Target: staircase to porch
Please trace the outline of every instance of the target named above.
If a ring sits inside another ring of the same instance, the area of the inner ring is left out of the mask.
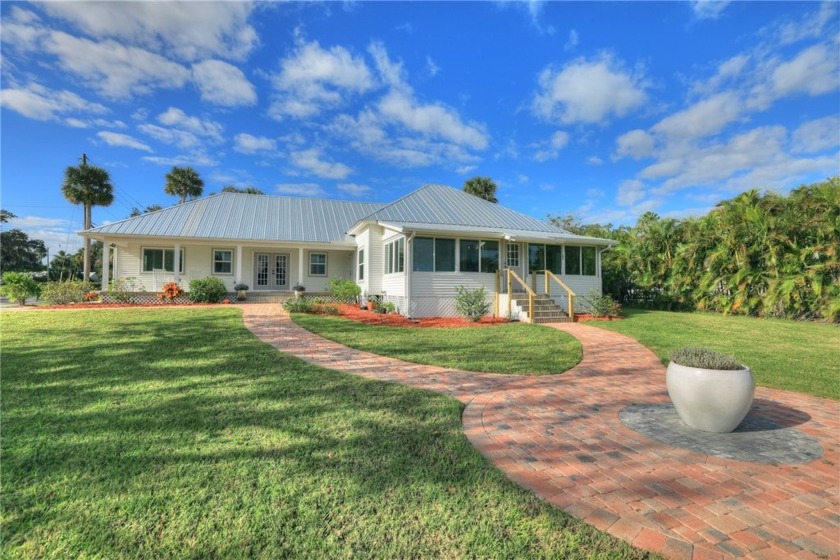
[[[538,294],[533,297],[533,303],[534,307],[533,312],[530,308],[530,299],[528,293],[518,293],[514,292],[513,300],[518,307],[528,316],[529,322],[538,324],[553,323],[571,322],[567,312],[553,302],[548,295],[542,294]]]

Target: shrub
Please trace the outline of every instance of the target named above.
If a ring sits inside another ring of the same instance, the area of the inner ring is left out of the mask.
[[[325,315],[339,315],[339,310],[337,306],[331,305],[323,305],[318,307],[318,312]]]
[[[240,282],[235,284],[233,288],[234,288],[235,291],[245,291],[249,290],[249,286],[244,283]]]
[[[394,313],[396,309],[396,307],[394,303],[390,301],[384,303],[382,307],[384,312],[387,313]]]
[[[2,275],[2,286],[0,286],[0,293],[12,301],[16,301],[21,306],[25,305],[25,301],[28,297],[39,296],[42,291],[36,282],[31,276],[24,273],[12,272],[7,272]]]
[[[220,303],[227,295],[227,289],[223,282],[219,278],[210,276],[202,279],[191,280],[189,284],[189,291],[188,295],[191,301],[197,303]]]
[[[96,301],[99,297],[99,292],[92,290],[94,291],[90,291],[84,295],[83,300],[85,302],[91,302]]]
[[[710,349],[701,347],[687,347],[675,350],[670,353],[669,357],[671,361],[683,366],[717,370],[741,370],[746,368],[733,356],[729,355],[725,355]]]
[[[596,317],[617,316],[621,316],[621,304],[608,294],[600,295],[596,289],[592,289],[583,300],[591,306],[592,314]]]
[[[301,297],[287,299],[283,304],[285,310],[291,313],[309,313],[313,312],[315,305],[310,299]]]
[[[175,282],[167,282],[163,287],[161,292],[157,295],[159,299],[167,299],[171,301],[181,295],[183,291],[179,285]]]
[[[120,303],[134,303],[133,291],[134,292],[144,291],[142,285],[133,277],[127,277],[114,280],[110,283],[108,297]]]
[[[484,287],[471,290],[462,286],[457,286],[455,299],[456,311],[461,315],[474,322],[479,320],[488,313],[491,305],[486,300],[486,292]]]
[[[351,303],[357,300],[361,293],[361,289],[353,280],[347,279],[343,279],[338,277],[334,277],[329,280],[328,290],[331,296],[335,298],[338,301],[344,303]]]
[[[94,286],[91,282],[87,282],[80,280],[69,280],[67,281],[48,282],[43,285],[41,292],[41,296],[44,302],[53,305],[63,305],[71,303],[80,303],[84,301],[87,294],[94,291]]]

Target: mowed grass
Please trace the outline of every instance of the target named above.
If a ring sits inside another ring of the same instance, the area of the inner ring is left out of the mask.
[[[651,349],[667,364],[669,351],[683,346],[705,346],[734,356],[751,368],[759,385],[836,399],[840,398],[840,329],[837,325],[776,319],[765,319],[704,313],[683,313],[626,309],[624,320],[612,322],[591,322],[590,325],[629,335]]]
[[[647,554],[576,520],[512,484],[471,447],[461,430],[462,404],[449,397],[329,371],[279,353],[247,332],[236,309],[174,309],[169,308],[2,313],[2,542],[4,558],[257,558],[464,557],[645,558]]]
[[[535,375],[556,374],[570,369],[582,360],[582,349],[580,343],[570,335],[544,326],[519,323],[510,323],[483,327],[437,328],[393,327],[367,324],[335,316],[295,313],[291,318],[300,326],[323,337],[353,348],[410,362],[476,372]]]

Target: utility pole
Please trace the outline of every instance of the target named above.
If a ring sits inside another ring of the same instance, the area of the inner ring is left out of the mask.
[[[90,281],[90,239],[84,236],[83,275],[83,281],[86,282]],[[87,230],[91,228],[91,212],[92,206],[89,201],[85,201],[83,206],[84,208],[84,229]],[[87,158],[86,153],[82,153],[82,166],[87,167]]]

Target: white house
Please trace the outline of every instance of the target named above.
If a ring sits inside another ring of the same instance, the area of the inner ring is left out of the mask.
[[[231,290],[238,281],[248,284],[252,292],[277,293],[290,292],[295,284],[303,284],[309,293],[326,292],[329,277],[354,278],[365,295],[374,295],[393,302],[401,314],[414,317],[454,315],[455,287],[485,288],[494,314],[533,320],[543,306],[547,315],[551,298],[568,313],[571,294],[583,295],[601,288],[601,253],[614,243],[608,240],[574,235],[551,224],[446,186],[427,185],[389,204],[230,193],[216,194],[79,233],[103,242],[107,252],[113,251],[113,278],[130,278],[145,291],[158,291],[165,281],[174,280],[186,287],[191,279],[217,275]],[[109,259],[105,256],[102,277],[109,278]]]

